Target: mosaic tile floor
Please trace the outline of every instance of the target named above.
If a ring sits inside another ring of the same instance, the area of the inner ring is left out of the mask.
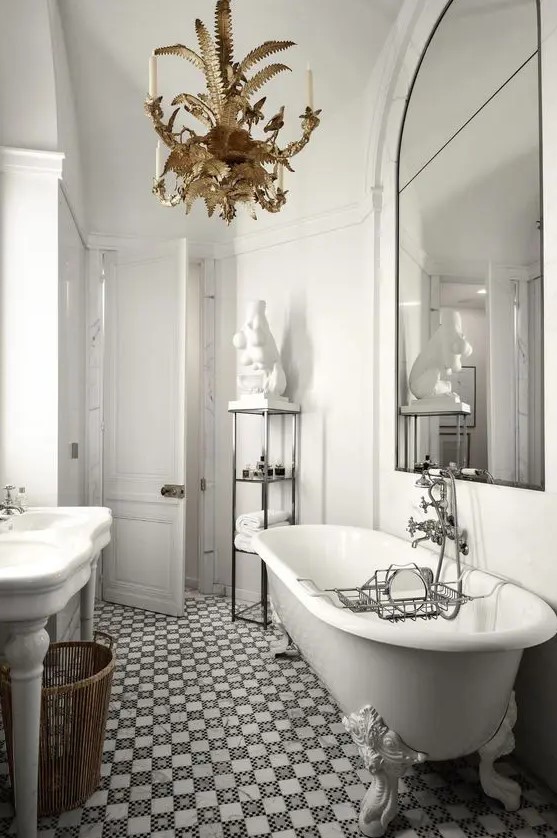
[[[272,836],[276,838],[336,838],[358,835],[357,813],[369,779],[332,699],[301,659],[274,659],[270,651],[274,636],[249,623],[230,623],[228,600],[195,596],[187,599],[186,617],[177,619],[108,604],[99,604],[96,625],[116,637],[118,658],[105,746],[101,786],[84,808],[39,821],[40,835],[48,838],[134,836],[213,838]],[[532,838],[557,835],[557,809],[554,797],[508,762],[505,773],[516,777],[523,787],[522,809],[507,814],[498,803],[486,799],[479,785],[474,758],[414,767],[401,781],[400,812],[387,833],[388,838],[463,838],[467,836],[498,836],[502,838]],[[0,755],[0,836],[14,832],[4,751]]]

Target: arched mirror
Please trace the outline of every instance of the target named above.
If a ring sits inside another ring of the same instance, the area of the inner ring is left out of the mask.
[[[540,119],[539,4],[534,0],[453,0],[446,7],[424,53],[410,91],[400,139],[398,169],[397,372],[397,469],[411,470],[427,457],[441,465],[454,464],[464,478],[541,489],[544,483],[543,408],[543,294]]]

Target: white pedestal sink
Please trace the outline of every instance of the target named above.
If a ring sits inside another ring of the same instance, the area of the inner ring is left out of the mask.
[[[35,838],[37,831],[37,797],[40,703],[43,662],[50,642],[45,627],[48,616],[59,612],[76,592],[81,591],[81,639],[92,640],[96,567],[101,549],[110,541],[111,513],[109,509],[93,507],[33,508],[0,524],[0,621],[9,624],[9,635],[5,648],[5,655],[11,668],[13,711],[15,801],[18,837]]]
[[[40,530],[47,530],[59,527],[75,527],[78,513],[73,513],[69,511],[60,509],[46,509],[34,508],[21,515],[15,515],[8,519],[0,528],[0,532],[28,532]]]

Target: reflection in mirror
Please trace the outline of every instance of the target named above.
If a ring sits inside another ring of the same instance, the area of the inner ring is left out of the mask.
[[[417,599],[426,599],[428,593],[426,584],[422,575],[418,569],[406,568],[402,568],[394,572],[390,578],[388,594],[391,600]]]
[[[488,479],[490,474],[496,482],[543,489],[543,420],[542,351],[543,297],[541,235],[539,52],[538,6],[535,0],[455,0],[449,4],[426,50],[411,89],[400,141],[398,216],[398,342],[397,385],[398,399],[397,468],[411,470],[428,456],[434,463],[484,471],[468,479]]]

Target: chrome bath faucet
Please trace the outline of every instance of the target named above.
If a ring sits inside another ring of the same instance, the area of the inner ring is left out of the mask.
[[[413,539],[411,546],[415,549],[419,543],[426,540],[430,540],[435,544],[441,546],[447,538],[456,542],[460,553],[468,555],[469,550],[464,531],[456,527],[454,515],[449,512],[449,505],[447,497],[447,488],[444,477],[449,476],[448,469],[435,469],[436,474],[432,474],[429,468],[424,469],[416,485],[427,489],[429,501],[422,495],[420,506],[426,514],[431,507],[436,511],[436,519],[427,519],[418,523],[412,516],[408,521],[407,530]],[[415,539],[414,535],[419,531],[425,534]]]

